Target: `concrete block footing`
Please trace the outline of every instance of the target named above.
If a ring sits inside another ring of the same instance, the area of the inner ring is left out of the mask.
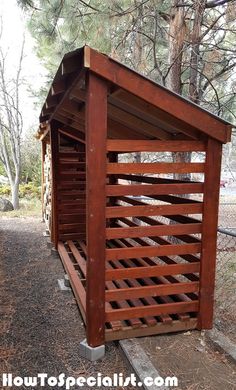
[[[58,252],[56,248],[52,247],[51,250],[51,255],[56,258],[58,257]]]
[[[66,286],[65,284],[65,280],[64,278],[62,279],[58,279],[59,290],[60,289],[62,291],[70,291],[71,293],[71,288]]]
[[[87,359],[91,361],[95,361],[104,357],[105,353],[105,345],[103,345],[96,347],[92,347],[87,344],[87,340],[85,339],[80,343],[79,348],[79,350],[80,356]]]
[[[64,285],[69,288],[71,287],[69,277],[66,273],[64,276]]]
[[[47,241],[47,248],[51,249],[52,247],[53,249],[53,243],[51,241]]]

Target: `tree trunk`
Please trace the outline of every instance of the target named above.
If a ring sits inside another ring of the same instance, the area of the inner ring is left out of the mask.
[[[12,183],[11,184],[11,190],[12,202],[14,209],[19,209],[19,178],[16,178],[14,182]]]
[[[199,0],[195,6],[194,13],[194,17],[193,28],[191,38],[191,48],[190,65],[189,88],[189,99],[198,104],[199,104],[199,96],[198,79],[199,71],[198,73],[199,58],[200,52],[199,52],[201,40],[201,29],[203,17],[206,5],[206,0]]]
[[[184,41],[186,36],[186,32],[185,13],[184,8],[179,6],[183,4],[183,0],[173,0],[172,5],[169,23],[169,41],[168,48],[169,56],[168,61],[169,67],[166,78],[166,86],[173,91],[177,93],[181,94],[182,90],[181,80],[182,62],[183,57]]]

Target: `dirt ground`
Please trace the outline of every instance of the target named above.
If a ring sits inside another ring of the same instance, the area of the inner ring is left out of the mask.
[[[63,372],[67,375],[77,376],[82,375],[87,377],[100,372],[107,375],[111,375],[115,372],[121,372],[129,376],[129,369],[118,348],[114,343],[108,343],[105,357],[100,361],[92,363],[79,357],[79,342],[85,338],[85,330],[75,301],[71,292],[63,292],[59,290],[57,279],[63,278],[64,274],[63,268],[59,259],[52,258],[46,246],[46,240],[42,234],[45,228],[38,218],[0,218],[0,316],[1,320],[0,333],[0,374],[4,372],[11,372],[15,375],[32,376],[42,371],[56,376]],[[231,390],[236,389],[236,367],[231,363],[220,353],[215,352],[199,332],[195,331],[184,334],[148,337],[139,339],[140,344],[146,352],[161,375],[177,376],[179,380],[179,390]]]
[[[140,338],[139,342],[142,347],[150,358],[152,362],[162,376],[177,376],[179,384],[178,390],[236,390],[236,366],[232,363],[221,353],[215,351],[203,334],[205,332],[193,331],[184,333],[162,335],[151,337]]]
[[[50,251],[46,246],[46,238],[42,236],[45,226],[39,219],[30,217],[26,218],[0,218],[0,319],[0,374],[11,371],[13,375],[30,376],[43,372],[56,376],[63,372],[67,375],[78,376],[83,375],[87,377],[99,372],[105,375],[111,375],[115,372],[129,375],[128,368],[121,355],[119,348],[113,343],[107,344],[105,357],[100,361],[92,363],[79,357],[79,344],[85,337],[85,329],[72,293],[67,291],[63,292],[59,290],[57,279],[63,278],[64,272],[60,260],[50,257]]]

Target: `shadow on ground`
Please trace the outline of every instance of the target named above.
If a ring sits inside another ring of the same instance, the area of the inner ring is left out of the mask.
[[[59,259],[52,258],[46,246],[46,238],[43,237],[44,225],[37,218],[1,218],[0,223],[0,298],[1,306],[0,311],[1,315],[0,342],[0,373],[11,372],[15,375],[28,376],[33,376],[38,373],[43,372],[56,376],[62,373],[74,376],[85,375],[86,377],[100,372],[106,375],[111,375],[115,372],[123,372],[125,376],[129,374],[128,370],[119,350],[114,343],[108,343],[105,357],[100,361],[92,363],[79,357],[79,342],[85,338],[85,330],[72,292],[63,292],[59,290],[57,279],[63,278],[64,271]]]

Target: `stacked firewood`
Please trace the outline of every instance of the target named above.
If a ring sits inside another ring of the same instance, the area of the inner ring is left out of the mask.
[[[46,224],[48,230],[50,231],[51,219],[51,154],[50,145],[47,145],[46,153],[44,163],[44,174],[43,195],[43,217]]]

